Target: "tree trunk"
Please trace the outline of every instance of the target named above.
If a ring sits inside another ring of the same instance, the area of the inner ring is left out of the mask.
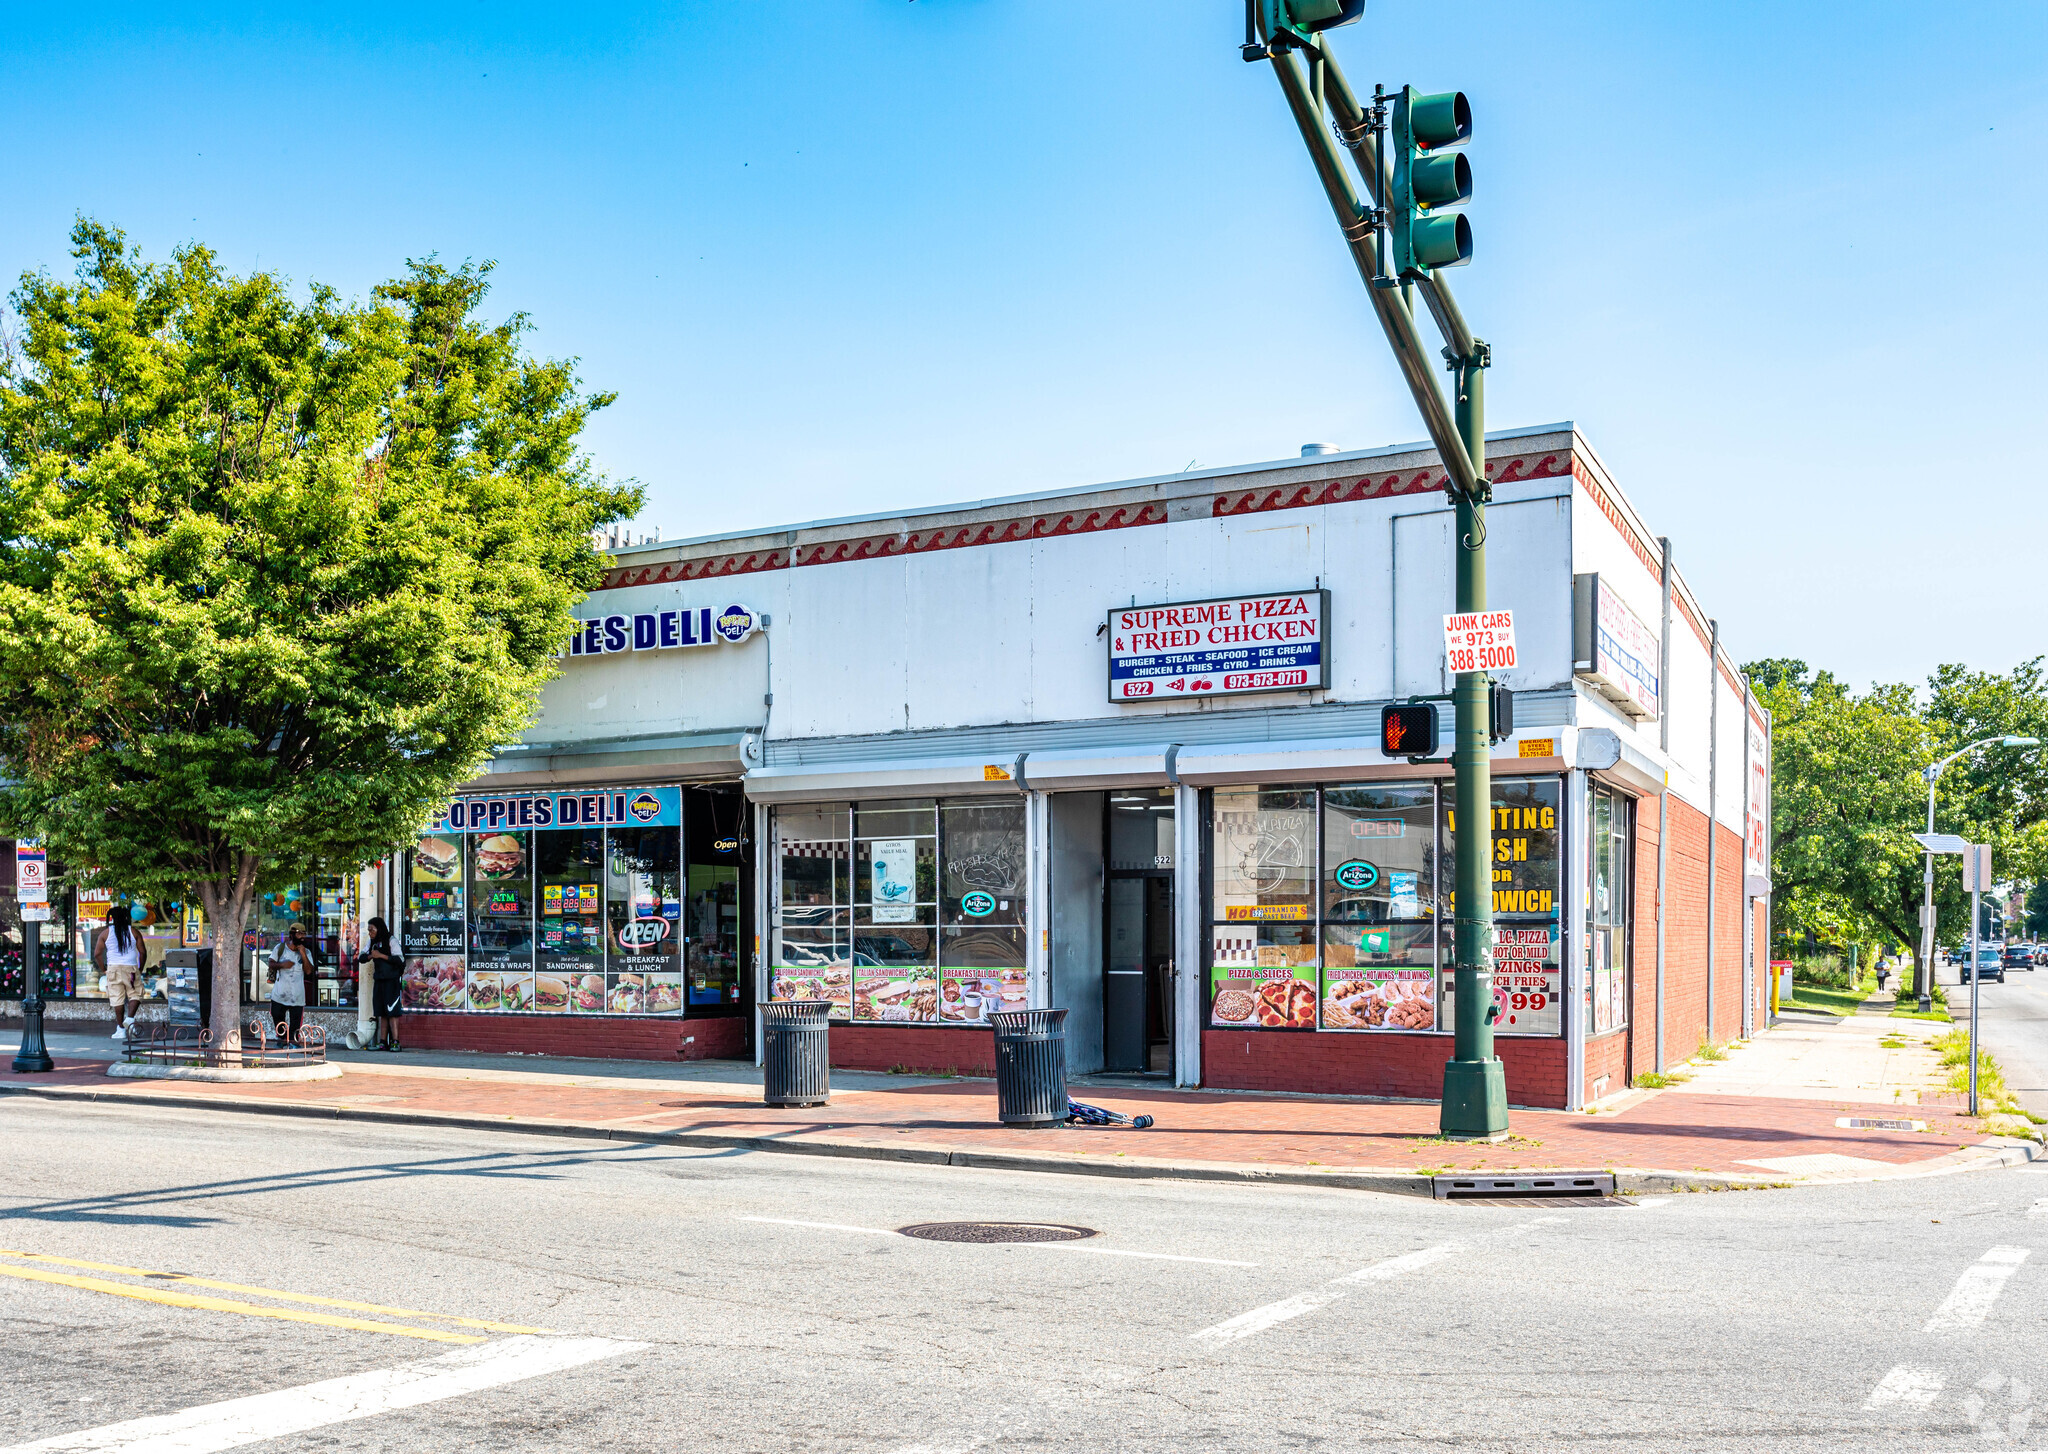
[[[215,964],[211,989],[211,1060],[239,1064],[241,1040],[241,972],[244,931],[254,907],[257,860],[252,855],[243,855],[233,877],[202,881],[194,885],[208,923]]]

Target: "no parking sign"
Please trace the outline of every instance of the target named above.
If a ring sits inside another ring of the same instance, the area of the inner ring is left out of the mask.
[[[18,902],[25,905],[48,903],[47,854],[39,840],[23,839],[16,842],[16,863],[15,882]]]

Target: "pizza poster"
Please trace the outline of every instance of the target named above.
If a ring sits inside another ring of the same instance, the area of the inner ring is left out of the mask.
[[[1219,925],[1213,930],[1209,1025],[1227,1029],[1315,1029],[1317,1007],[1315,945],[1304,936],[1302,943],[1272,942],[1274,936],[1253,925]]]

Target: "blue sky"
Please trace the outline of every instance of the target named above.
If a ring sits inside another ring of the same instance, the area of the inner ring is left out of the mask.
[[[416,255],[498,260],[496,307],[532,314],[540,351],[579,358],[586,383],[621,395],[588,436],[602,467],[648,486],[646,522],[671,537],[1283,457],[1312,439],[1365,448],[1422,437],[1270,74],[1239,61],[1237,0],[806,0],[800,4],[630,6],[26,7],[0,9],[0,120],[12,142],[0,228],[0,272],[66,268],[65,231],[80,211],[122,226],[152,254],[201,238],[238,270],[262,266],[359,294]],[[1684,568],[1739,656],[1796,655],[1862,680],[1919,678],[1940,660],[2001,669],[2048,649],[2038,603],[2048,522],[2038,477],[2048,173],[2048,5],[1506,3],[1375,0],[1335,46],[1353,82],[1463,89],[1474,99],[1477,259],[1454,278],[1468,317],[1494,345],[1488,420],[1495,428],[1576,419]]]

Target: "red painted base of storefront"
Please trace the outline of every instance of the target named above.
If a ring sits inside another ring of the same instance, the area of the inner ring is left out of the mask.
[[[407,1048],[647,1060],[691,1060],[713,1058],[747,1058],[748,1019],[737,1017],[690,1019],[575,1018],[533,1015],[449,1014],[411,1013],[400,1019],[400,1040]]]
[[[871,1071],[992,1076],[995,1072],[993,1030],[924,1026],[834,1025],[830,1029],[830,1062],[836,1068]]]
[[[1433,1100],[1442,1096],[1444,1067],[1454,1047],[1450,1036],[1212,1031],[1203,1034],[1203,1084],[1209,1088],[1396,1097]],[[1526,1040],[1498,1038],[1495,1049],[1503,1063],[1510,1105],[1563,1109],[1567,1102],[1567,1050],[1562,1037]]]

